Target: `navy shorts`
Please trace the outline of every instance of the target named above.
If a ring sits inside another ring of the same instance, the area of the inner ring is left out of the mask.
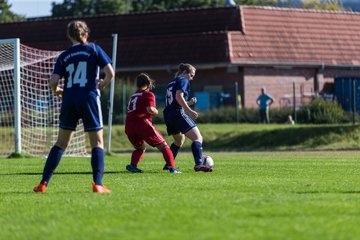
[[[180,133],[180,132],[184,134],[193,128],[197,126],[193,119],[188,116],[184,111],[183,109],[178,109],[172,111],[164,112],[164,120],[167,127],[167,131],[168,135],[174,135]]]
[[[60,128],[65,129],[71,130],[75,131],[80,118],[81,118],[86,132],[99,130],[103,129],[102,113],[101,109],[100,100],[100,96],[97,92],[80,90],[76,89],[79,91],[64,92],[63,96],[60,115]]]

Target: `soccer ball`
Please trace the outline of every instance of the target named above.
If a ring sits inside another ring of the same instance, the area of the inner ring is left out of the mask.
[[[210,167],[213,167],[214,163],[214,161],[211,156],[203,156],[203,165]]]

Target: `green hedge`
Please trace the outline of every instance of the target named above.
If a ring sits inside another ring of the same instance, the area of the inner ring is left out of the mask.
[[[340,123],[346,121],[344,111],[338,103],[334,101],[328,101],[321,98],[315,98],[310,104],[303,107],[298,111],[298,121],[304,123],[327,124]]]
[[[353,115],[349,113],[345,113],[339,104],[333,101],[327,101],[321,98],[315,98],[310,104],[302,107],[296,112],[297,117],[296,119],[298,123],[330,124],[335,123],[344,123],[353,121]],[[228,107],[230,106],[203,111],[199,111],[199,117],[196,121],[199,123],[233,123],[237,122],[235,107]],[[134,85],[131,80],[116,83],[114,99],[113,120],[113,124],[118,124],[123,123],[122,115],[123,105],[122,90],[125,84],[126,86],[126,96],[124,100],[126,105],[131,94],[136,90]],[[294,115],[293,110],[290,108],[278,109],[280,108],[271,108],[269,114],[271,123],[286,123],[289,115]],[[259,123],[259,113],[257,108],[248,108],[246,109],[239,109],[238,120],[239,123]],[[107,123],[108,115],[108,109],[109,89],[107,89],[103,92],[102,101],[102,105],[104,121]],[[159,109],[159,115],[153,118],[153,123],[164,123],[162,109]],[[357,122],[360,120],[358,115],[356,115]]]

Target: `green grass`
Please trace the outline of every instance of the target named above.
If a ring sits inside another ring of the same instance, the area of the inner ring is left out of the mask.
[[[91,175],[89,158],[64,158],[55,173],[46,193],[33,193],[32,189],[40,180],[44,159],[38,158],[16,159],[0,159],[0,227],[0,239],[174,239],[275,239],[337,239],[358,239],[360,232],[358,225],[360,221],[360,184],[358,151],[330,151],[326,152],[210,152],[215,161],[215,171],[211,173],[195,173],[192,169],[193,164],[189,153],[180,153],[176,163],[183,173],[175,176],[162,171],[163,161],[160,153],[147,153],[139,166],[146,172],[142,174],[131,174],[124,171],[125,165],[129,162],[130,154],[115,155],[106,157],[106,171],[104,182],[113,192],[108,195],[100,195],[92,193],[90,187]]]
[[[360,125],[303,125],[271,124],[267,125],[261,124],[200,124],[198,125],[204,140],[204,149],[210,149],[213,151],[242,151],[295,150],[315,150],[354,149],[360,149]],[[116,153],[131,152],[133,148],[125,135],[123,125],[113,125],[112,130],[111,152]],[[0,145],[0,156],[15,150],[14,149],[14,137],[2,134],[8,132],[6,128],[0,128],[0,137],[5,143]],[[171,144],[173,140],[171,136],[167,136],[165,124],[155,125],[165,137],[168,143]],[[183,150],[190,151],[191,141],[187,140],[183,146]],[[105,144],[107,144],[107,129],[105,126],[104,133]],[[43,149],[47,149],[43,142],[38,143],[45,146]],[[49,142],[45,144],[52,146]],[[153,151],[150,147],[148,150]]]
[[[210,149],[213,151],[228,151],[281,150],[311,150],[315,149],[320,150],[360,148],[360,125],[303,125],[271,124],[267,125],[261,124],[199,124],[199,128],[204,138],[204,149]],[[124,133],[124,128],[121,124],[112,127],[112,142],[111,151],[119,153],[133,149]],[[166,136],[166,126],[161,124],[156,126],[165,137],[169,144],[173,141],[171,136]],[[191,141],[187,140],[183,149],[190,150]]]

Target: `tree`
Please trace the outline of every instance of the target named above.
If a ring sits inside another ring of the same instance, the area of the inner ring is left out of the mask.
[[[341,2],[340,4],[338,0],[327,0],[325,1],[321,4],[320,9],[329,10],[342,10],[342,7]]]
[[[133,0],[132,3],[132,11],[135,12],[157,10],[166,10],[175,9],[186,8],[207,7],[212,7],[225,5],[224,4],[222,0],[220,5],[219,0]]]
[[[243,5],[251,5],[266,6],[264,5],[269,6],[276,6],[278,4],[278,0],[238,0],[234,1],[238,4]]]
[[[123,13],[127,11],[127,1],[121,0],[108,0],[104,1],[94,0],[64,0],[63,3],[58,3],[52,2],[52,16],[56,17],[67,16],[83,16],[101,14],[112,14]]]
[[[23,21],[27,19],[24,16],[18,15],[12,12],[11,13],[10,7],[11,9],[11,4],[8,4],[7,0],[0,0],[0,23],[8,23],[10,22]]]
[[[341,4],[337,1],[339,0],[326,0],[322,2],[319,0],[304,0],[303,7],[309,9],[329,10],[341,10],[342,8]]]
[[[205,7],[225,6],[225,0],[102,0],[63,0],[63,3],[52,3],[52,16],[56,17],[59,16],[80,16],[102,14],[114,14],[132,12],[155,11],[164,11],[174,9]],[[323,1],[317,0],[244,0],[233,0],[238,5],[279,6],[313,8],[318,9],[337,10],[341,9],[341,4],[339,4],[338,0],[327,0]]]

